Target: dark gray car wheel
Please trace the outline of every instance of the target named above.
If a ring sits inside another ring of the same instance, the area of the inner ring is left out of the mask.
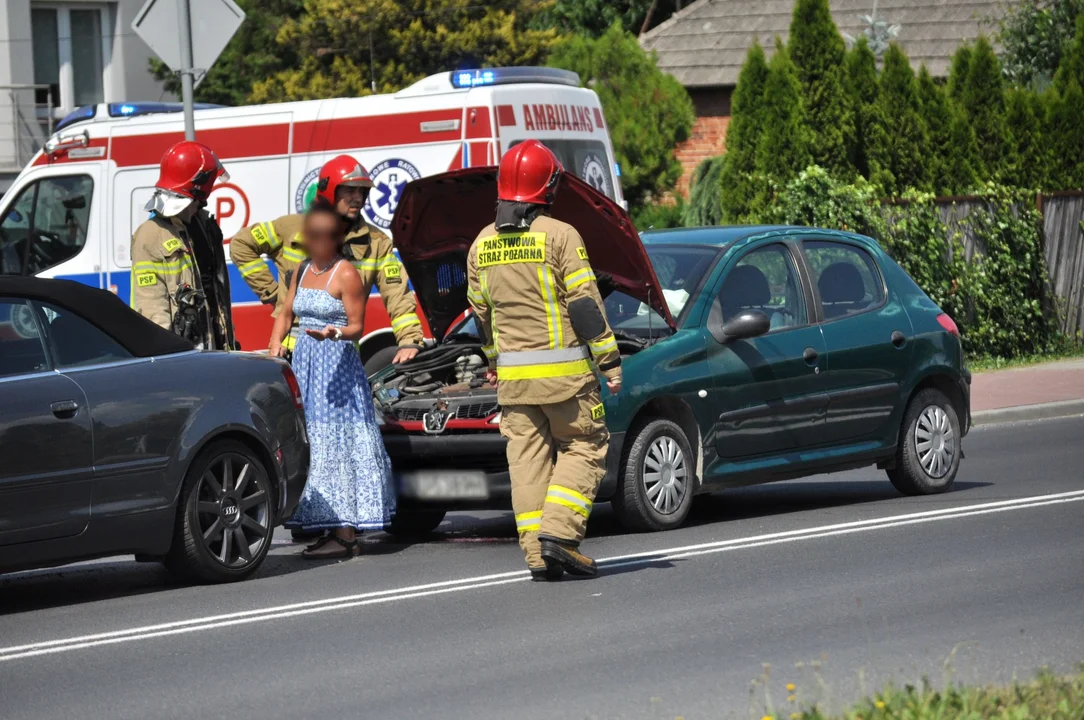
[[[908,405],[901,430],[895,466],[887,471],[890,481],[901,492],[908,495],[920,495],[940,493],[950,489],[958,470],[961,457],[961,433],[959,419],[949,398],[938,389],[928,388],[918,393]]]
[[[689,442],[679,425],[667,419],[655,419],[641,426],[633,435],[622,471],[618,491],[612,501],[615,512],[623,526],[631,530],[644,531],[661,531],[679,527],[685,520],[691,507],[695,486],[696,461]]]
[[[173,542],[166,563],[170,569],[187,579],[211,583],[230,582],[244,579],[257,570],[269,551],[273,533],[275,496],[267,470],[251,450],[239,441],[226,440],[215,442],[202,451],[189,469],[182,490]]]

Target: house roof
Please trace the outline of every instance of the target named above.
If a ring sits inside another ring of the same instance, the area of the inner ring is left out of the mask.
[[[776,34],[786,40],[795,0],[697,0],[640,38],[644,50],[656,50],[660,68],[675,76],[685,87],[735,86],[744,58],[754,39],[758,39],[770,56]],[[858,38],[866,26],[859,16],[870,14],[876,1],[877,19],[901,26],[897,39],[909,56],[916,70],[923,62],[935,77],[947,76],[952,55],[961,42],[975,40],[982,32],[990,33],[995,29],[986,19],[1001,15],[1003,4],[997,0],[830,0],[831,13],[841,32]]]

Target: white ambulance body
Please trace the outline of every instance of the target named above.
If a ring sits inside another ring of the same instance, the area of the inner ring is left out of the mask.
[[[318,167],[339,153],[354,155],[369,171],[375,183],[364,212],[369,223],[388,229],[402,187],[412,179],[463,167],[496,165],[502,153],[521,140],[535,137],[553,149],[567,169],[623,203],[614,155],[599,100],[573,73],[543,68],[506,68],[493,70],[449,72],[431,76],[395,94],[240,107],[196,110],[196,139],[214,149],[229,173],[229,182],[216,186],[208,205],[227,239],[245,225],[304,210],[313,195]],[[181,112],[154,112],[157,105],[132,103],[84,107],[76,112],[86,117],[64,125],[22,172],[0,202],[0,274],[23,274],[70,279],[113,291],[127,301],[130,297],[130,240],[135,228],[148,217],[144,209],[158,176],[158,163],[167,147],[184,138]],[[244,350],[266,348],[271,329],[270,308],[260,304],[231,264],[230,273],[234,322]],[[395,343],[381,302],[368,302],[363,357]]]

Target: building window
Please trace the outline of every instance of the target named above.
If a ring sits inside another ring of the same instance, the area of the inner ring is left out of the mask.
[[[104,78],[111,46],[109,13],[106,7],[91,5],[33,5],[31,12],[35,84],[50,86],[48,90],[37,90],[36,102],[43,107],[51,99],[59,117],[79,106],[103,102],[105,98]]]

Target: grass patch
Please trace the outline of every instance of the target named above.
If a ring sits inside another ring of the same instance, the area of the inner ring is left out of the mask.
[[[816,709],[776,708],[774,712],[763,716],[763,720],[1084,720],[1084,666],[1076,676],[1059,677],[1048,671],[1041,671],[1033,682],[1016,684],[1006,687],[974,687],[954,685],[938,691],[925,682],[922,687],[906,686],[902,688],[889,686],[871,698],[861,701],[849,710],[837,715],[827,715]],[[794,686],[789,686],[788,706],[795,704]]]

